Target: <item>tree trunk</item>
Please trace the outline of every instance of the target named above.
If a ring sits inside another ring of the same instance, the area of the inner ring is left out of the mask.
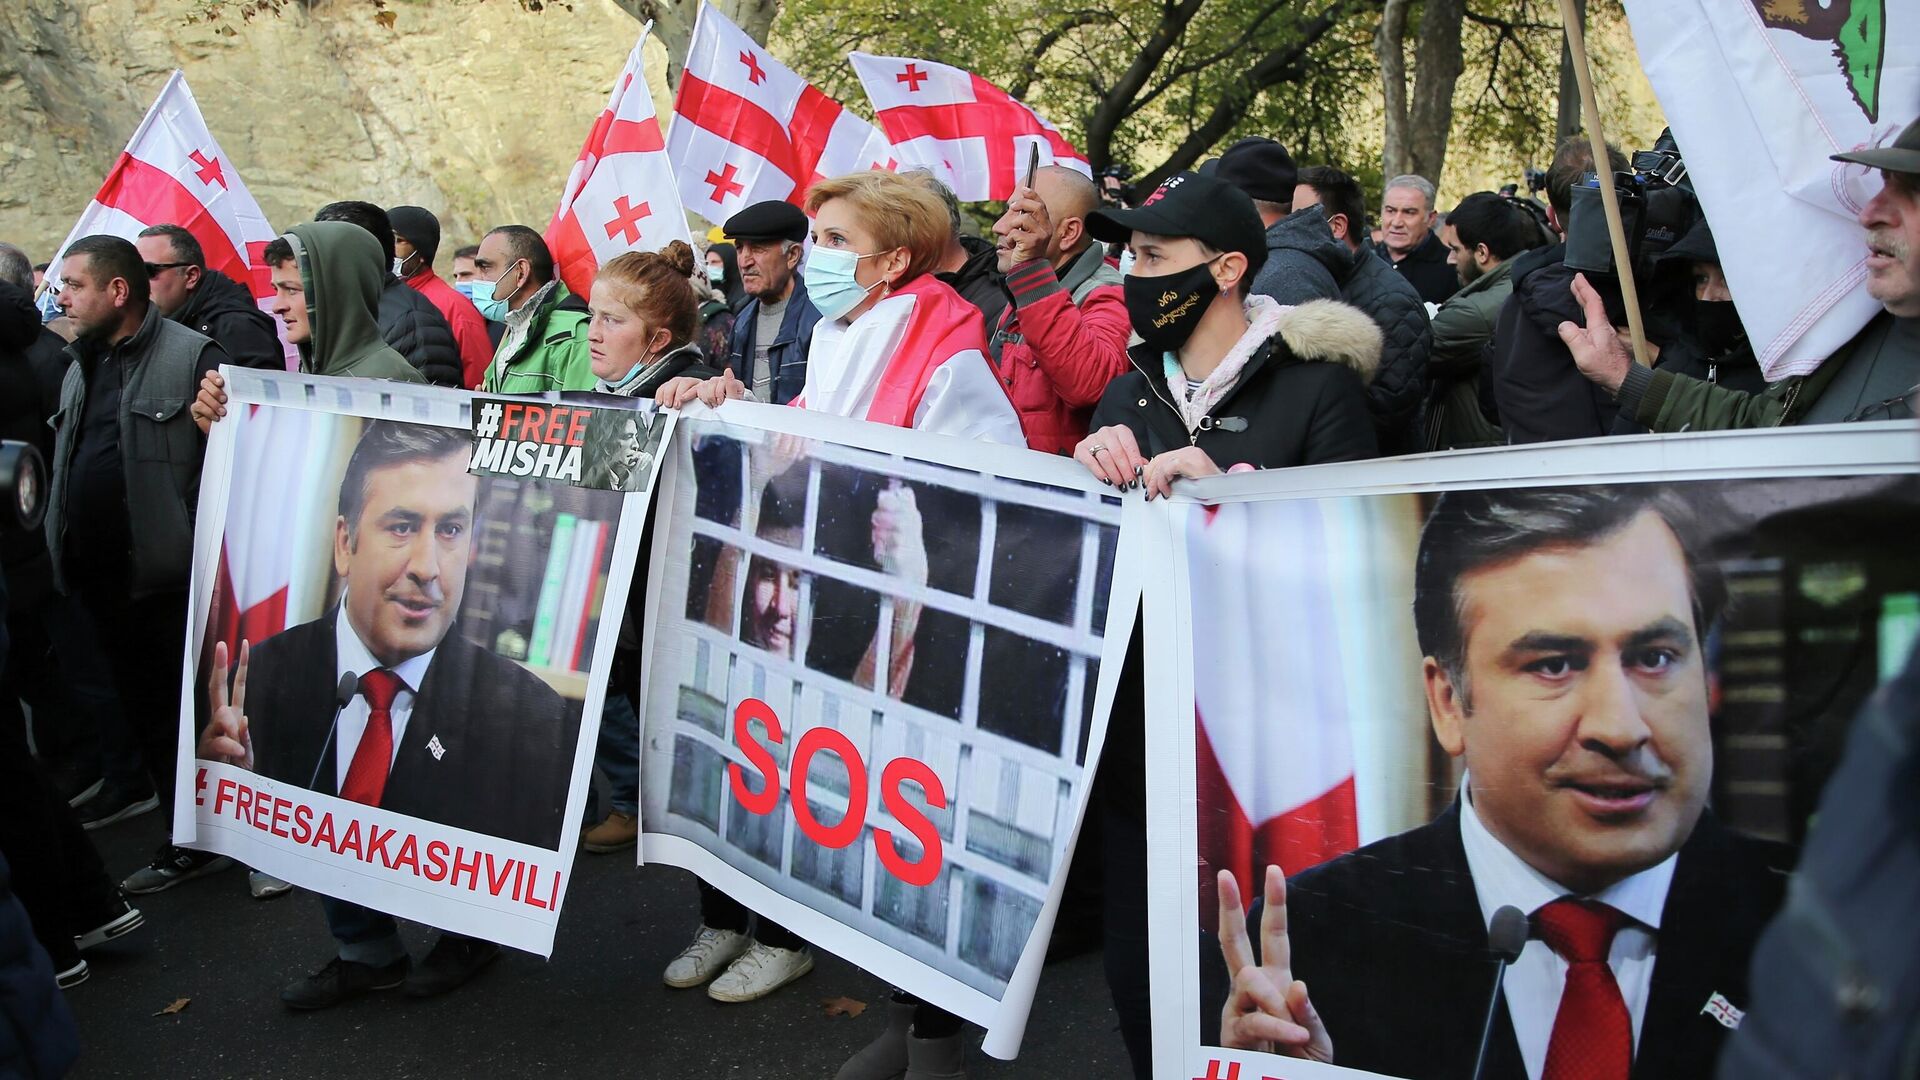
[[[1381,71],[1384,114],[1384,131],[1382,165],[1384,177],[1390,178],[1411,171],[1410,152],[1408,145],[1408,114],[1404,36],[1411,0],[1387,0],[1374,43]]]
[[[1464,67],[1461,42],[1466,0],[1425,0],[1415,53],[1416,73],[1409,109],[1407,140],[1409,172],[1439,184],[1452,123],[1454,89]]]
[[[667,82],[670,87],[677,87],[694,30],[700,0],[615,0],[618,5],[638,19],[654,21],[653,33],[665,48],[668,56]],[[779,7],[779,0],[710,0],[719,12],[734,22],[755,41],[764,45]]]
[[[1555,148],[1568,137],[1579,134],[1582,130],[1581,104],[1570,50],[1563,35],[1559,75],[1559,91],[1555,140]],[[1586,24],[1587,0],[1575,0],[1574,6],[1584,29]]]

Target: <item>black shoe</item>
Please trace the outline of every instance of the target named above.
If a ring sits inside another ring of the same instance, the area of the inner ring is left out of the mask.
[[[429,997],[447,993],[463,985],[499,956],[501,950],[497,944],[444,931],[429,953],[406,979],[405,991],[411,997]]]
[[[383,967],[344,960],[336,956],[318,971],[285,987],[281,993],[281,1001],[289,1008],[300,1010],[314,1010],[327,1008],[374,991],[392,989],[407,981],[411,965],[410,958],[404,955]]]
[[[168,843],[160,846],[150,864],[128,876],[119,887],[126,894],[143,895],[159,892],[202,876],[225,870],[235,865],[230,857],[207,852],[180,848]]]
[[[103,910],[83,920],[84,929],[74,935],[74,944],[78,950],[84,951],[117,939],[144,925],[144,917],[140,910],[133,907],[116,892],[108,906]]]
[[[153,792],[131,792],[112,785],[103,785],[100,791],[74,808],[84,829],[95,830],[156,809],[160,803]]]
[[[54,787],[70,806],[76,807],[96,796],[106,784],[97,768],[83,765],[75,762],[65,762],[49,766],[46,771],[49,779]]]

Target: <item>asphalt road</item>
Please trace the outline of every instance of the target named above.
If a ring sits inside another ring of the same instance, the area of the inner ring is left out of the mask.
[[[301,890],[272,901],[254,901],[238,868],[134,900],[148,918],[144,929],[89,953],[93,977],[68,995],[79,1021],[83,1050],[74,1078],[174,1078],[599,1077],[830,1079],[841,1062],[882,1028],[886,988],[880,980],[831,955],[818,955],[814,972],[758,1003],[720,1006],[700,991],[664,988],[659,974],[698,924],[693,877],[674,868],[633,866],[630,853],[579,856],[551,961],[511,951],[459,992],[426,1001],[383,992],[320,1013],[290,1013],[277,1000],[281,985],[322,965],[334,952],[316,897]],[[979,1052],[980,1031],[970,1028],[969,1075],[975,1079],[1124,1077],[1128,1068],[1096,952],[1058,963],[1045,970],[1020,1059],[1002,1063]],[[147,861],[162,832],[157,812],[92,834],[111,872],[120,877]],[[829,1017],[823,1003],[844,996],[873,1006],[859,1018]],[[431,931],[411,924],[404,931],[416,958],[424,954]],[[189,1004],[173,1015],[155,1015],[183,997]]]

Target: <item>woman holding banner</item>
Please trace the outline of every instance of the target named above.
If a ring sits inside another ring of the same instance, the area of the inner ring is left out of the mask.
[[[950,241],[952,226],[946,204],[923,185],[894,173],[876,170],[820,181],[807,194],[813,245],[801,272],[809,298],[822,315],[808,348],[806,382],[795,406],[857,419],[1021,447],[1027,444],[1017,413],[986,356],[984,325],[977,309],[932,274]],[[888,1029],[840,1069],[839,1080],[897,1076],[964,1077],[960,1018],[897,992],[890,1004]],[[675,408],[696,399],[715,407],[728,399],[749,397],[748,388],[730,372],[708,380],[676,379],[661,388],[658,403]]]
[[[1275,468],[1373,457],[1377,452],[1366,404],[1366,387],[1381,353],[1381,336],[1373,321],[1356,309],[1328,300],[1286,308],[1246,290],[1266,258],[1265,232],[1251,200],[1236,187],[1210,177],[1183,172],[1167,180],[1135,210],[1104,209],[1088,214],[1087,229],[1098,240],[1129,244],[1136,260],[1123,285],[1130,321],[1141,342],[1128,353],[1133,368],[1109,385],[1074,456],[1102,482],[1123,490],[1143,488],[1148,499],[1170,495],[1173,481],[1253,468]],[[1151,1076],[1146,879],[1143,686],[1140,636],[1137,628],[1120,676],[1098,788],[1104,845],[1106,971],[1136,1077]]]

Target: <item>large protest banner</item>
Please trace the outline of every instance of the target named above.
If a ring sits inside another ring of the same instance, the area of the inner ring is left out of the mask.
[[[1780,907],[1797,846],[1852,719],[1873,689],[1901,669],[1920,629],[1920,565],[1911,557],[1920,499],[1912,425],[1867,424],[1509,449],[1216,478],[1158,505],[1136,535],[1146,587],[1149,833],[1155,1076],[1220,1080],[1378,1075],[1422,1080],[1471,1076],[1486,1028],[1486,1077],[1539,1077],[1576,1045],[1639,1076],[1705,1077],[1748,1003],[1748,959],[1759,931]],[[1516,954],[1497,999],[1491,926],[1510,921]],[[1568,957],[1585,956],[1601,974],[1572,978]]]
[[[212,429],[199,497],[191,632],[185,664],[175,842],[228,855],[296,884],[408,918],[546,955],[566,893],[605,688],[661,445],[674,418],[645,403],[610,397],[491,398],[431,387],[227,369],[230,413]]]
[[[1104,733],[1118,667],[1137,604],[1116,561],[1121,507],[1067,460],[779,407],[731,401],[716,413],[696,408],[681,418],[663,482],[648,600],[642,763],[643,858],[686,867],[758,912],[921,997],[989,1028],[988,1053],[1011,1058],[1018,1047]]]

